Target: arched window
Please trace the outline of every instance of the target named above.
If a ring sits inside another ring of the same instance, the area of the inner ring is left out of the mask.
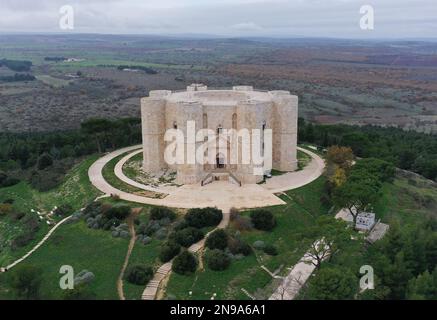
[[[178,128],[177,123],[175,120],[173,123],[173,129],[177,129]]]
[[[232,129],[237,129],[237,115],[235,112],[232,116]]]
[[[220,124],[217,129],[217,134],[220,135],[221,134],[223,129],[221,124]]]
[[[206,113],[204,113],[203,116],[203,128],[206,129],[207,129],[208,125],[208,117]]]

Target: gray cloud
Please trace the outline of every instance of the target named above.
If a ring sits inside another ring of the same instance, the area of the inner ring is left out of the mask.
[[[61,32],[58,26],[60,7],[67,4],[75,9],[75,32],[155,34],[196,33],[205,33],[232,36],[293,36],[297,35],[327,37],[434,37],[437,23],[437,1],[431,0],[266,0],[86,0],[1,0],[0,7],[1,16],[0,32]],[[375,9],[375,31],[362,31],[359,27],[359,7],[365,4],[373,5]]]

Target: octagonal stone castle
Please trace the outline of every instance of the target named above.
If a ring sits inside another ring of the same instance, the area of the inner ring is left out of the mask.
[[[201,164],[167,164],[164,158],[165,149],[169,143],[164,140],[164,135],[168,129],[179,129],[183,132],[187,133],[187,121],[194,121],[196,129],[210,129],[218,133],[225,129],[249,129],[272,130],[272,168],[284,172],[297,170],[297,137],[298,97],[291,94],[287,91],[263,91],[255,90],[249,86],[236,86],[231,89],[212,90],[201,84],[192,84],[184,91],[175,92],[164,90],[151,91],[147,97],[141,99],[143,151],[143,170],[150,173],[157,173],[167,169],[176,171],[176,184],[190,184],[203,183],[208,180],[216,179],[231,180],[240,184],[253,184],[264,180],[264,174],[254,174],[254,162],[243,164],[231,164],[226,160],[231,158],[221,152],[217,153],[213,163]],[[185,150],[193,150],[188,144],[194,144],[195,149],[204,142],[190,142],[185,139]]]

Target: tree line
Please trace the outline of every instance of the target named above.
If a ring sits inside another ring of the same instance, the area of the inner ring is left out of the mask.
[[[17,72],[23,72],[30,71],[31,67],[32,67],[32,63],[31,61],[21,60],[15,60],[5,59],[1,59],[0,62],[0,67],[5,66],[10,69]]]
[[[299,120],[299,142],[313,143],[326,148],[335,145],[350,147],[355,155],[362,158],[377,158],[391,163],[399,168],[415,172],[429,179],[437,180],[437,136],[432,134],[427,134],[411,131],[407,131],[397,128],[385,128],[374,126],[354,126],[341,124],[335,125],[322,125],[310,123],[301,118]]]
[[[44,191],[54,187],[61,181],[63,177],[80,158],[87,155],[98,153],[140,143],[141,139],[141,120],[137,118],[128,118],[113,120],[95,118],[83,122],[80,129],[68,131],[35,133],[0,133],[0,171],[3,177],[2,181],[10,185],[11,180],[18,183],[17,177],[28,181],[39,190]]]

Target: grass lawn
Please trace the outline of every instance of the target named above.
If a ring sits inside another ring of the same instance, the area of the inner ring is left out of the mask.
[[[102,170],[102,174],[106,181],[114,187],[122,191],[151,198],[163,198],[165,195],[161,193],[150,191],[145,190],[135,187],[124,182],[117,177],[114,172],[114,169],[117,163],[125,156],[130,152],[127,152],[113,159],[106,164]]]
[[[11,187],[0,189],[0,203],[7,199],[14,199],[14,209],[29,214],[31,209],[42,211],[50,211],[56,206],[63,204],[69,204],[76,210],[81,208],[89,202],[96,198],[101,193],[90,184],[88,177],[88,169],[98,157],[97,155],[88,158],[76,166],[66,175],[65,180],[59,187],[47,192],[39,192],[31,187],[28,183],[22,182]],[[12,252],[8,246],[0,252],[0,266],[6,265],[23,255],[41,240],[48,231],[48,227],[45,223],[41,223],[41,227],[36,235],[34,240],[27,245]],[[22,230],[20,222],[14,221],[9,217],[0,217],[0,243],[6,243],[19,234]]]
[[[129,266],[140,264],[152,267],[155,271],[162,263],[158,259],[159,254],[163,241],[153,239],[149,244],[145,245],[141,243],[136,242],[129,261]],[[147,285],[137,285],[124,281],[124,290],[125,296],[127,300],[139,300],[146,286]]]
[[[97,154],[86,159],[76,166],[67,174],[63,183],[58,187],[47,192],[38,192],[25,182],[21,182],[14,186],[0,189],[0,203],[7,199],[15,199],[14,206],[19,211],[27,212],[31,209],[36,209],[50,211],[55,206],[62,204],[69,204],[76,210],[82,207],[101,193],[96,189],[92,185],[89,181],[88,174],[89,167],[98,159]]]
[[[69,80],[66,80],[58,78],[53,77],[49,75],[37,75],[36,78],[41,81],[45,84],[56,88],[59,88],[67,86],[73,81]]]
[[[91,290],[96,294],[98,299],[117,299],[116,283],[118,275],[120,271],[128,245],[128,240],[112,237],[110,232],[89,229],[83,221],[62,226],[58,229],[50,240],[45,244],[34,254],[27,259],[23,264],[28,264],[43,269],[42,275],[43,279],[41,292],[42,298],[51,299],[58,299],[62,298],[64,291],[60,289],[59,284],[60,277],[59,270],[62,265],[71,265],[74,269],[75,274],[85,269],[94,273],[95,279],[89,285]],[[11,294],[4,291],[4,285],[7,280],[5,277],[9,277],[14,271],[14,268],[5,274],[0,274],[0,279],[3,278],[3,292],[0,285],[0,298],[11,298]]]
[[[394,219],[398,220],[401,224],[414,223],[421,221],[429,217],[437,218],[437,187],[429,185],[425,178],[417,177],[410,179],[397,175],[392,183],[385,183],[382,189],[382,196],[378,204],[375,209],[378,218],[381,218],[383,222],[389,223]]]
[[[323,190],[325,178],[321,177],[310,184],[301,188],[287,192],[288,197],[281,197],[288,205],[271,207],[270,209],[277,219],[277,225],[272,232],[254,231],[242,232],[242,238],[252,245],[255,240],[262,240],[267,244],[271,244],[277,247],[279,254],[273,258],[257,250],[255,254],[238,261],[234,260],[229,269],[219,272],[213,271],[206,268],[190,276],[182,276],[172,273],[167,288],[167,295],[180,299],[209,299],[213,293],[217,294],[216,299],[249,299],[241,290],[243,288],[252,294],[258,291],[263,297],[268,297],[274,291],[269,285],[273,279],[259,266],[264,265],[272,272],[280,268],[282,274],[287,274],[287,268],[293,266],[302,256],[307,249],[300,245],[305,237],[305,231],[319,215],[327,213],[329,208],[323,206],[320,202],[320,196]],[[250,212],[243,212],[244,216]],[[191,290],[193,295],[188,295]]]
[[[125,156],[130,152],[127,152],[113,159],[107,163],[104,167],[102,171],[102,174],[105,179],[109,184],[118,189],[125,192],[134,193],[143,191],[143,190],[130,185],[122,181],[115,175],[114,170],[115,167],[118,162]]]

